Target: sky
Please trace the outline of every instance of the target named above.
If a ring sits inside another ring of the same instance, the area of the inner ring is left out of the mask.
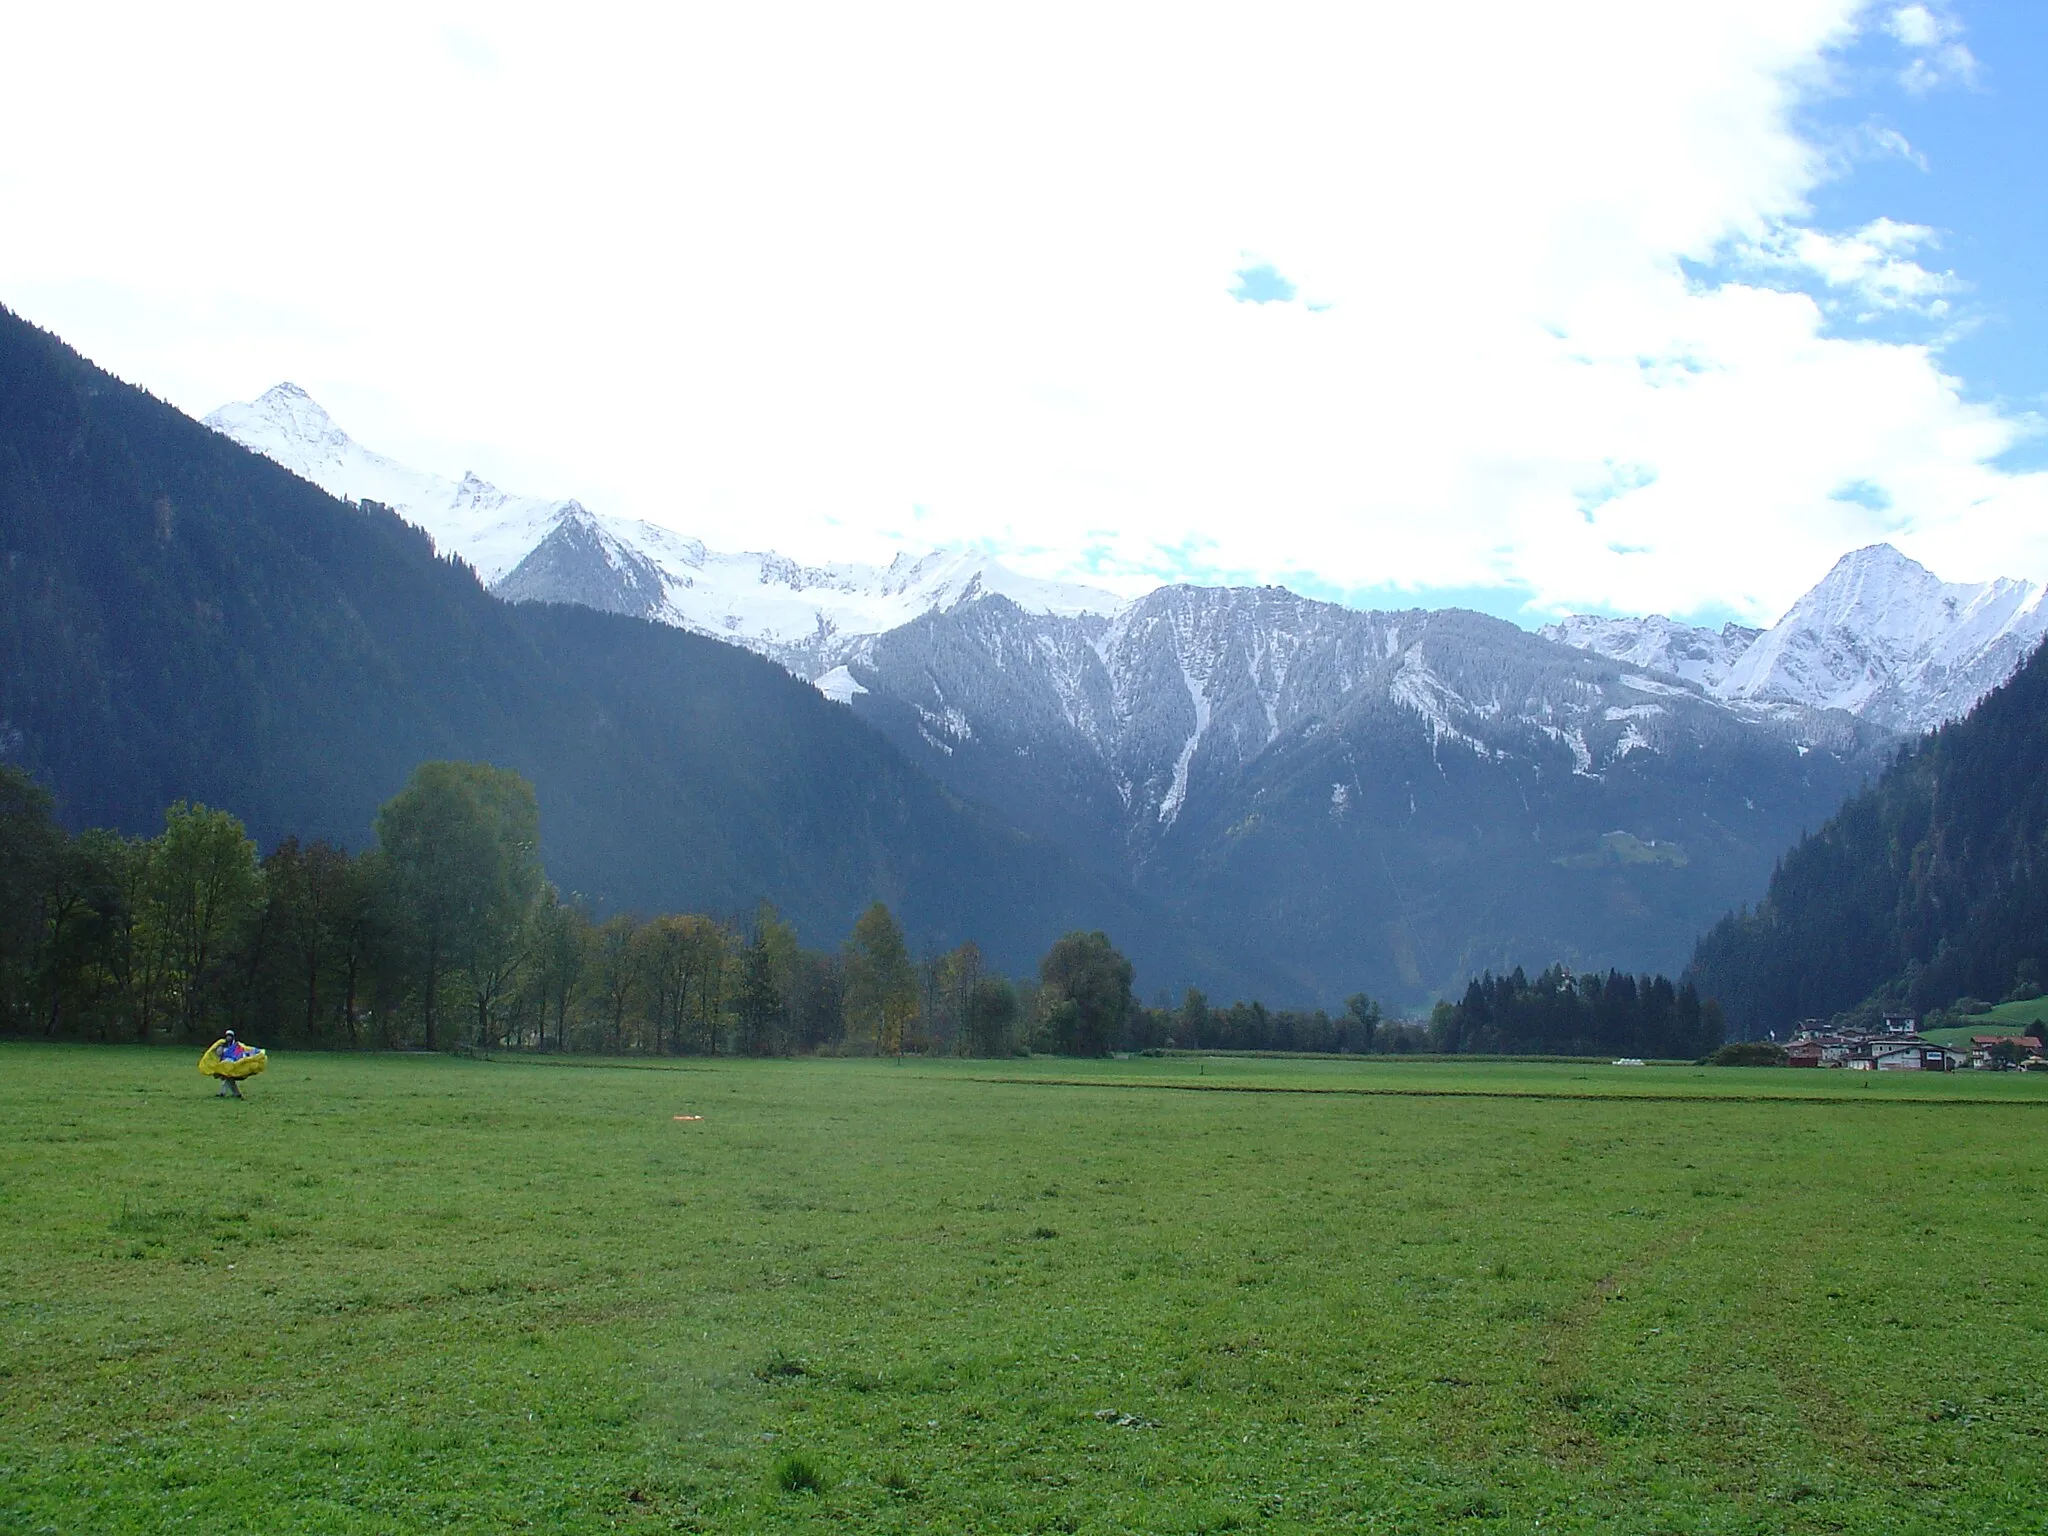
[[[2048,7],[2031,0],[1667,0],[1238,6],[681,5],[115,6],[11,7],[0,40],[16,65],[0,101],[0,301],[194,416],[292,379],[363,443],[408,463],[666,524],[719,547],[860,560],[954,546],[987,549],[1021,570],[1137,592],[1166,580],[1273,582],[1363,606],[1462,603],[1530,623],[1573,610],[1769,622],[1849,549],[1887,539],[1950,580],[2048,576],[2048,197]]]

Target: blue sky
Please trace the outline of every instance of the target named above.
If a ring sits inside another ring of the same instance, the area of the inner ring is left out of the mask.
[[[1842,54],[1843,95],[1817,101],[1806,115],[1815,138],[1851,141],[1872,124],[1901,134],[1915,154],[1864,153],[1846,175],[1819,185],[1813,196],[1815,222],[1831,228],[1855,228],[1881,216],[1938,230],[1938,257],[1967,285],[1957,303],[1967,323],[1942,351],[1971,396],[2030,411],[2048,411],[2048,125],[2048,5],[2019,0],[1975,4],[1964,0],[1950,11],[1975,62],[1973,78],[1915,92],[1899,83],[1898,42],[1875,28]],[[2031,467],[2048,464],[2048,437],[2009,454],[2006,463]]]
[[[1067,3],[1004,11],[911,0],[664,9],[420,3],[146,10],[82,2],[15,17],[10,40],[37,65],[0,94],[0,300],[195,415],[290,378],[363,442],[410,464],[656,521],[720,547],[875,560],[945,544],[1005,551],[1022,570],[1138,590],[1164,580],[1277,581],[1362,604],[1466,603],[1531,623],[1570,610],[1768,622],[1850,548],[1887,538],[1947,578],[2048,577],[2048,295],[2042,290],[2048,5],[1934,0],[1723,0],[1686,7],[1616,0],[1403,7],[1276,1],[1256,30],[1220,13]]]

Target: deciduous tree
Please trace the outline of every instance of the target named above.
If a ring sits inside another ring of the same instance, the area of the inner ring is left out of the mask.
[[[1050,1029],[1053,1048],[1063,1054],[1099,1056],[1107,1053],[1121,1030],[1132,1007],[1133,967],[1101,931],[1072,932],[1057,940],[1040,963],[1041,1007]]]
[[[901,928],[885,904],[877,901],[861,914],[846,945],[845,1011],[849,1026],[867,1035],[877,1053],[902,1055],[908,1029],[918,1015],[919,983]]]
[[[148,912],[168,960],[181,1031],[189,1040],[203,1032],[207,985],[231,938],[255,909],[262,888],[255,845],[238,819],[226,812],[182,801],[172,804],[148,865]]]
[[[480,1038],[488,1034],[491,1010],[509,984],[529,942],[529,920],[544,884],[539,858],[538,810],[531,784],[518,774],[479,762],[430,762],[419,765],[405,788],[378,812],[375,831],[394,906],[415,944],[427,1047],[435,1049],[441,989],[451,971],[465,977]]]

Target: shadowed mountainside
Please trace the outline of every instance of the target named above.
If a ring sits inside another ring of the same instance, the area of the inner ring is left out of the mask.
[[[867,726],[770,662],[727,645],[628,617],[552,605],[507,605],[486,594],[466,565],[436,556],[429,538],[380,507],[342,502],[86,362],[53,337],[0,310],[0,753],[49,783],[68,822],[153,831],[168,801],[190,797],[234,811],[266,847],[289,833],[362,845],[375,809],[426,758],[476,758],[519,770],[537,786],[549,873],[562,888],[616,908],[735,911],[769,897],[816,942],[832,943],[869,900],[888,900],[921,946],[978,939],[999,965],[1022,970],[1065,929],[1106,927],[1139,963],[1143,984],[1261,991],[1261,982],[1124,886],[942,789]]]

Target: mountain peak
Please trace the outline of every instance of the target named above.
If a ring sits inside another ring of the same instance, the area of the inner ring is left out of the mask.
[[[253,401],[226,404],[204,418],[204,423],[250,446],[259,446],[251,439],[261,439],[261,450],[279,458],[273,448],[340,450],[350,441],[320,404],[300,386],[286,380],[271,387]]]
[[[2037,586],[2006,577],[1982,583],[1948,583],[1889,544],[1880,543],[1849,552],[1744,654],[1720,690],[1724,697],[1845,709],[1902,730],[1919,731],[1964,714],[1979,697],[2005,680],[2048,631]]]
[[[347,440],[346,436],[321,404],[299,385],[286,381],[273,386],[254,401],[249,408],[277,427],[302,441]]]
[[[1888,542],[1880,541],[1848,552],[1841,556],[1831,570],[1830,575],[1843,571],[1882,568],[1904,569],[1929,574],[1925,567]]]
[[[1902,592],[1932,591],[1945,585],[1934,573],[1887,542],[1880,542],[1845,553],[1796,607],[1849,597],[1855,600],[1893,601]]]

